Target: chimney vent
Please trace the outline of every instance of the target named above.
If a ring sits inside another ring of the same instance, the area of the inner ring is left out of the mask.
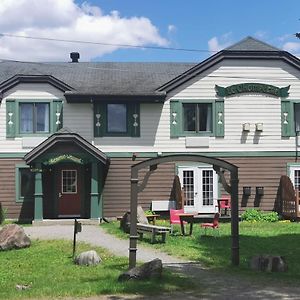
[[[70,55],[71,60],[72,58],[72,63],[78,63],[78,61],[80,57],[80,56],[79,52],[71,52]]]

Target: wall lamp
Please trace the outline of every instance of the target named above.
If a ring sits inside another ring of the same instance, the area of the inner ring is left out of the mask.
[[[242,125],[242,130],[245,132],[249,132],[250,130],[250,123],[245,123],[243,124]]]
[[[256,131],[258,131],[262,132],[263,130],[263,123],[256,123],[255,126]]]
[[[256,187],[256,195],[259,196],[263,196],[264,194],[264,187],[260,186],[258,187]]]
[[[247,186],[244,186],[243,189],[243,196],[249,197],[251,194],[251,187]]]

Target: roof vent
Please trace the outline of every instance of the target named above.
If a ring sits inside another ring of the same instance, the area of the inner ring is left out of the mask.
[[[71,60],[72,58],[72,63],[78,63],[79,57],[80,59],[80,54],[77,52],[71,52],[70,55]]]

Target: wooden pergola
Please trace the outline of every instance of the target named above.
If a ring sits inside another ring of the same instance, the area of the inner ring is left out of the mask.
[[[231,196],[231,236],[232,240],[231,249],[231,260],[233,265],[239,265],[239,228],[238,205],[238,167],[223,160],[198,155],[188,154],[182,154],[178,155],[176,154],[150,159],[131,166],[131,189],[130,212],[130,230],[129,253],[129,269],[130,269],[136,266],[136,261],[137,241],[138,237],[137,232],[137,215],[138,193],[143,191],[152,172],[153,172],[157,169],[157,165],[165,163],[180,161],[181,162],[197,162],[210,164],[220,177],[222,183],[224,188]],[[140,170],[145,168],[150,168],[146,175],[139,186],[139,170]],[[230,172],[230,184],[227,184],[224,174],[225,169]]]

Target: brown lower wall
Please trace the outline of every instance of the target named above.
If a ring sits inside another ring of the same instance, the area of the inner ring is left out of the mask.
[[[277,191],[281,175],[286,175],[287,163],[291,162],[295,162],[295,158],[279,157],[245,157],[241,158],[221,158],[239,167],[239,205],[241,212],[247,208],[256,207],[265,210],[273,210],[276,201]],[[104,202],[104,216],[109,217],[120,215],[129,210],[130,200],[130,167],[133,162],[129,159],[112,159],[110,168],[106,182],[103,196]],[[169,199],[170,194],[175,173],[175,164],[171,163],[164,165],[160,165],[155,173],[150,177],[147,187],[143,192],[139,194],[139,203],[146,209],[150,209],[151,200],[158,200]],[[251,197],[242,197],[243,186],[251,186]],[[255,191],[257,186],[264,186],[264,195],[261,197],[257,197]]]
[[[295,158],[275,157],[245,157],[241,158],[225,158],[223,159],[238,166],[239,168],[239,197],[240,211],[248,207],[258,207],[263,210],[273,210],[276,199],[277,191],[281,174],[286,176],[287,163],[291,162],[295,162]],[[129,210],[130,202],[130,168],[132,164],[142,161],[138,159],[133,162],[130,158],[112,158],[103,193],[103,212],[105,217],[114,217],[120,215]],[[7,210],[7,217],[12,218],[21,218],[25,219],[33,217],[33,203],[16,203],[15,198],[15,164],[25,163],[20,159],[0,159],[0,201],[3,208]],[[139,194],[139,202],[145,209],[149,209],[152,200],[169,200],[175,173],[175,163],[169,163],[167,164],[159,165],[157,170],[151,176],[144,191]],[[242,186],[250,186],[252,191],[250,198],[243,198],[242,191]],[[261,198],[255,197],[255,190],[256,186],[264,186],[264,194]],[[141,179],[146,172],[141,172],[140,179]]]
[[[33,217],[33,203],[31,202],[20,203],[16,203],[15,180],[15,170],[16,164],[24,163],[24,161],[20,159],[0,159],[0,200],[2,207],[6,212],[7,218],[22,219],[27,219]]]

